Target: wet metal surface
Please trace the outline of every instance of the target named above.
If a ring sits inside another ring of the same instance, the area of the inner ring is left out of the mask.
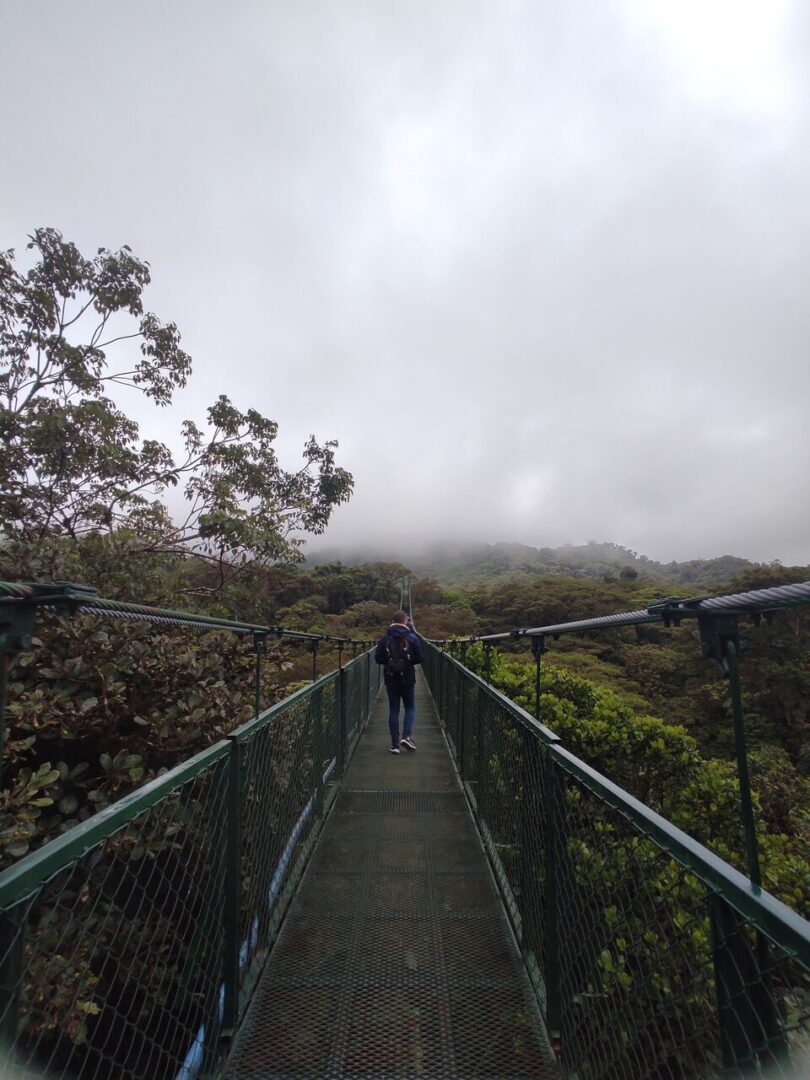
[[[471,816],[464,801],[422,677],[417,686],[416,752],[388,753],[387,702],[383,691],[355,753],[344,784],[312,858],[237,1037],[226,1071],[228,1078],[326,1078],[392,1080],[446,1078],[532,1078],[558,1075]]]

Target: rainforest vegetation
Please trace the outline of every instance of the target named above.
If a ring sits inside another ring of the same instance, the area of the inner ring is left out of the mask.
[[[349,499],[354,480],[336,461],[337,443],[308,439],[300,466],[287,471],[276,456],[277,424],[252,409],[242,412],[223,394],[208,409],[207,424],[185,421],[174,440],[182,449],[140,437],[138,424],[116,402],[122,388],[160,408],[192,373],[176,327],[143,310],[150,268],[127,249],[84,257],[54,229],[31,236],[29,270],[18,270],[13,252],[0,253],[0,575],[3,581],[71,581],[95,588],[105,597],[343,638],[374,639],[401,602],[400,582],[408,577],[418,631],[444,641],[634,609],[663,597],[713,594],[810,579],[810,567],[759,566],[733,556],[687,563],[660,564],[610,542],[548,549],[509,544],[438,548],[429,553],[304,558],[305,538],[325,531],[334,508]],[[8,865],[216,741],[254,713],[252,643],[228,633],[42,612],[30,647],[11,654],[0,802],[0,868]],[[542,678],[541,717],[577,755],[744,870],[731,720],[726,683],[702,654],[695,627],[640,626],[550,640]],[[810,915],[810,614],[798,608],[742,632],[747,645],[741,666],[765,887],[798,911]],[[67,977],[53,946],[64,920],[47,888],[30,916],[30,971],[21,1014],[29,1038],[64,1039],[73,1047],[102,1041],[111,1020],[100,1018],[99,972],[78,949]],[[265,707],[311,679],[314,657],[305,644],[277,638],[266,655],[259,694]],[[529,712],[535,709],[535,668],[525,642],[509,641],[492,654],[493,683]],[[168,876],[183,864],[182,852],[160,835],[130,853],[125,873],[137,878],[139,860],[155,860]],[[167,986],[183,983],[188,955],[178,943],[155,970]],[[33,1001],[52,995],[62,1036],[38,1029]],[[315,662],[319,675],[337,666],[335,640],[322,642]],[[90,908],[72,917],[74,932],[98,937]],[[88,881],[116,862],[113,848],[87,867]],[[482,671],[482,647],[473,643],[464,652],[465,663]],[[181,491],[186,512],[168,511],[167,492]],[[121,998],[141,991],[136,965]],[[107,898],[109,927],[121,917],[116,898]],[[290,761],[275,761],[278,776],[290,774]]]
[[[161,408],[192,373],[176,327],[143,310],[151,270],[128,249],[85,257],[54,229],[39,229],[30,237],[31,269],[18,270],[13,251],[0,254],[0,427],[5,451],[0,460],[0,575],[4,580],[76,581],[96,588],[106,596],[344,637],[369,638],[379,633],[399,601],[400,578],[410,575],[418,629],[429,638],[449,638],[547,624],[640,607],[667,595],[699,595],[808,579],[808,567],[757,566],[734,556],[665,565],[609,542],[552,549],[510,544],[445,547],[409,560],[302,561],[305,534],[324,532],[334,507],[350,498],[353,478],[336,463],[336,443],[307,441],[301,467],[287,472],[275,454],[277,424],[251,409],[243,413],[223,395],[209,408],[207,427],[188,420],[180,428],[181,455],[164,444],[140,438],[138,425],[110,396],[121,386]],[[17,655],[10,673],[6,750],[0,799],[0,860],[8,863],[204,747],[251,714],[253,657],[249,645],[228,634],[191,632],[151,625],[43,615],[31,649]],[[560,639],[546,658],[544,717],[576,753],[739,864],[731,724],[725,683],[701,654],[695,628],[640,627]],[[761,828],[768,836],[768,887],[800,909],[807,910],[810,870],[810,656],[807,613],[797,608],[749,631],[743,673],[751,761]],[[311,676],[312,658],[301,646],[278,643],[263,668],[262,700],[268,705]],[[525,707],[533,707],[532,660],[517,643],[502,648],[493,673],[498,685]],[[187,510],[182,520],[168,512],[164,494],[173,487],[184,491]],[[321,672],[335,666],[336,654],[323,647],[317,661]]]
[[[11,677],[3,829],[5,860],[15,858],[209,744],[252,714],[253,654],[249,643],[228,634],[106,622],[93,617],[43,617],[32,650],[19,655]],[[742,868],[732,729],[726,685],[712,663],[703,659],[695,627],[668,629],[655,625],[565,637],[553,643],[544,661],[543,718],[575,753]],[[106,596],[204,610],[213,614],[341,637],[371,638],[379,634],[399,602],[399,581],[410,569],[398,562],[257,567],[215,590],[217,571],[186,560],[150,555],[120,559],[127,537],[113,536],[50,541],[46,558],[64,568],[61,576],[95,585]],[[807,734],[810,717],[810,656],[807,614],[796,609],[778,615],[770,626],[744,627],[743,679],[751,766],[764,836],[766,886],[797,909],[807,911],[810,897],[810,768]],[[416,628],[429,638],[463,637],[635,609],[672,592],[651,581],[617,572],[612,579],[538,575],[471,587],[411,576]],[[263,704],[277,700],[312,676],[312,657],[303,644],[278,643],[264,664]],[[493,681],[528,711],[534,710],[534,664],[525,644],[509,643],[494,652]],[[757,567],[710,590],[717,593],[810,578],[809,568]],[[336,647],[323,642],[317,661],[320,674],[337,665]],[[20,577],[9,546],[3,554],[3,577]],[[481,666],[479,645],[467,651],[467,664]],[[44,572],[33,565],[23,576],[41,578]]]

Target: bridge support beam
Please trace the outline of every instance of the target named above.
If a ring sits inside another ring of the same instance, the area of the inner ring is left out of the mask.
[[[754,934],[753,952],[744,937],[743,924],[733,909],[719,897],[710,897],[713,953],[724,1066],[730,1068],[753,1060],[757,1054],[764,1065],[782,1056],[785,1046],[771,981],[768,941],[758,930]],[[749,772],[738,655],[742,652],[737,615],[724,614],[699,614],[698,622],[704,656],[715,661],[723,676],[728,678],[736,749],[741,815],[745,840],[748,875],[753,885],[761,887],[762,881]]]
[[[338,776],[342,782],[345,775],[347,756],[347,704],[346,700],[347,690],[346,674],[342,664],[342,646],[339,646],[338,657],[338,681],[337,685],[338,701],[338,741],[337,760]]]

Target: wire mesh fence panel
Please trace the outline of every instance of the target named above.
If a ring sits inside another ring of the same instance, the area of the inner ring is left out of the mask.
[[[205,1068],[212,1067],[218,1052],[222,971],[225,830],[228,745],[223,743],[218,759],[52,875],[0,915],[0,968],[2,979],[2,1075],[56,1075],[79,1078],[138,1077],[175,1077],[189,1057]]]
[[[338,674],[334,672],[294,697],[288,705],[272,709],[267,721],[248,726],[245,735],[237,734],[240,757],[240,840],[242,893],[240,903],[240,984],[245,985],[272,942],[300,866],[300,858],[323,815],[327,795],[336,785],[339,726],[336,719]]]
[[[559,747],[557,738],[438,649],[427,646],[425,670],[434,698],[444,710],[441,717],[519,941],[551,1037],[559,1047],[564,1074],[581,1080],[655,1078],[659,1080],[758,1075],[794,1077],[810,1075],[810,926],[674,827]]]
[[[370,652],[354,660],[343,669],[345,681],[346,751],[346,762],[352,753],[376,698],[379,688],[379,666],[373,663]]]
[[[479,687],[477,706],[478,727],[477,760],[478,790],[477,819],[485,843],[502,886],[508,886],[507,899],[514,920],[517,913],[516,898],[519,894],[520,878],[519,849],[522,794],[521,783],[520,732],[512,719],[487,692]]]
[[[241,884],[238,906],[239,987],[249,992],[273,942],[317,833],[329,808],[370,709],[369,657],[367,653],[309,686],[235,733],[239,757],[239,872]]]
[[[364,695],[362,666],[353,664],[344,669],[345,688],[346,737],[349,746],[353,746],[359,736],[362,722],[363,705],[368,692]]]
[[[468,680],[463,679],[460,684],[458,705],[459,713],[457,744],[455,755],[456,762],[459,773],[468,791],[474,798],[478,780],[478,741],[479,729],[477,704],[478,700],[478,688]]]
[[[358,672],[360,680],[360,687],[361,711],[364,704],[368,702],[370,694],[371,671],[368,657],[365,657],[358,666]]]
[[[368,683],[366,699],[366,717],[369,715],[379,693],[382,683],[382,667],[374,662],[373,655],[370,651],[367,655],[368,675]]]
[[[801,1058],[810,1066],[802,1044],[810,1033],[809,975],[788,953],[769,942],[718,893],[615,809],[562,769],[564,795],[550,828],[563,839],[557,871],[563,1055],[568,1071],[584,1077],[703,1077],[729,1070],[732,1075],[768,1070],[768,1075],[800,1075],[793,1071]]]
[[[460,727],[462,714],[461,709],[461,686],[462,676],[459,669],[447,665],[443,674],[443,689],[442,712],[445,731],[453,753],[458,762],[461,746]]]
[[[568,1072],[580,1071],[584,1077],[698,1076],[715,1074],[720,1062],[713,1059],[715,1020],[708,923],[704,889],[700,881],[570,777],[561,777],[563,792],[550,826],[558,835],[557,893],[559,901],[561,1043]]]
[[[192,1078],[214,1074],[240,1009],[273,938],[377,692],[378,677],[365,654],[270,709],[223,740],[0,874],[0,1074],[5,1075],[50,1075],[86,1080],[111,1077]],[[351,713],[354,730],[350,741],[344,720]]]

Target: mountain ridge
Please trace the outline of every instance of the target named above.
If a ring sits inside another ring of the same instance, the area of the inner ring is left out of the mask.
[[[541,576],[564,576],[609,580],[628,578],[700,587],[712,587],[730,580],[755,567],[767,565],[729,554],[703,559],[662,563],[616,543],[591,541],[582,545],[569,544],[556,547],[540,547],[501,540],[493,544],[473,542],[467,544],[440,542],[423,549],[398,551],[374,546],[320,550],[307,556],[306,565],[313,566],[339,562],[348,565],[376,562],[398,562],[409,567],[414,573],[450,584],[469,584],[479,580],[520,579]]]

